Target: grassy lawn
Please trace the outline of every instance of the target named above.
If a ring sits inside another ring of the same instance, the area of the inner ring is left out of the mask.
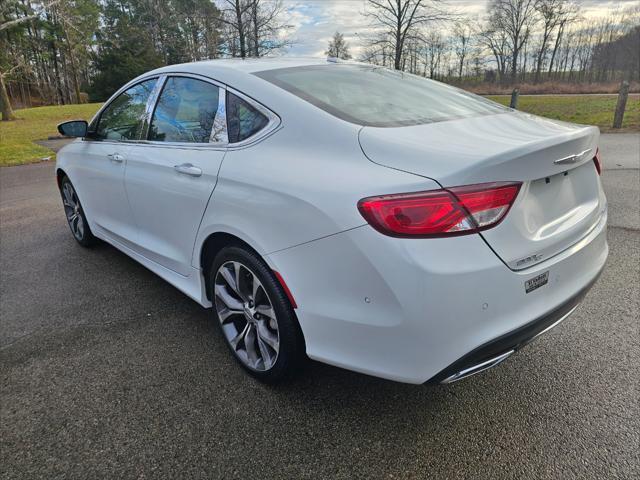
[[[542,116],[580,124],[596,125],[604,132],[612,130],[613,117],[617,101],[617,95],[569,95],[565,96],[545,95],[524,95],[519,98],[518,110]],[[626,107],[622,130],[629,131],[640,131],[640,95],[629,95]],[[502,95],[498,96],[488,96],[489,99],[508,105],[510,101],[510,96]]]
[[[84,119],[89,120],[102,104],[88,104],[41,107],[17,110],[15,112],[17,120],[9,122],[0,122],[0,166],[16,165],[39,161],[43,158],[48,157],[54,158],[55,154],[50,150],[31,142],[35,140],[43,140],[50,136],[59,135],[55,126],[62,121],[74,119]]]
[[[16,165],[39,161],[43,158],[55,156],[53,152],[32,142],[36,140],[41,140],[57,134],[56,125],[62,121],[72,119],[84,119],[89,120],[98,109],[101,103],[76,105],[54,106],[16,110],[18,120],[10,122],[0,122],[0,166]],[[526,112],[566,121],[599,126],[602,131],[610,131],[617,99],[616,95],[599,96],[579,95],[568,96],[526,95],[519,98],[519,109]],[[640,95],[629,95],[622,131],[640,131]],[[493,100],[508,105],[510,97],[504,95],[487,97]]]

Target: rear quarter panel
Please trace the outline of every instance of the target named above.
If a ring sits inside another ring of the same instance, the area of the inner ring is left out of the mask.
[[[360,226],[366,223],[357,209],[357,201],[364,197],[377,194],[437,188],[437,184],[431,180],[373,164],[366,159],[359,146],[357,134],[360,127],[333,118],[325,114],[307,115],[302,112],[296,115],[281,115],[282,127],[260,142],[243,148],[229,149],[222,164],[217,185],[203,219],[196,243],[193,259],[194,266],[198,265],[202,245],[208,236],[219,231],[236,235],[264,255]]]

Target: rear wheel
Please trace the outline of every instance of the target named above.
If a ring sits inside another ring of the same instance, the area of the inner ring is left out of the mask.
[[[295,374],[305,362],[304,343],[298,323],[288,298],[273,273],[259,256],[253,252],[237,246],[223,248],[214,259],[210,274],[211,296],[214,302],[214,311],[227,343],[239,363],[253,376],[268,383],[274,383]]]
[[[97,241],[91,231],[76,191],[69,179],[66,176],[61,179],[60,188],[64,209],[68,224],[74,237],[78,243],[85,247],[93,246]]]

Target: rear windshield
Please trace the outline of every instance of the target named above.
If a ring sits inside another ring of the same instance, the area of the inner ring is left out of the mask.
[[[335,64],[267,70],[254,74],[290,92],[335,116],[347,121],[365,126],[386,127],[408,126],[508,111],[505,107],[459,89],[417,76],[376,66]]]

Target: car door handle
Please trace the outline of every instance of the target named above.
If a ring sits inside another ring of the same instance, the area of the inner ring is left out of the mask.
[[[196,167],[190,163],[185,163],[180,165],[175,165],[174,168],[178,173],[184,174],[196,177],[202,176],[202,171],[200,168]]]
[[[124,156],[118,153],[114,153],[112,154],[108,154],[107,157],[112,161],[120,163],[123,162],[124,158]]]

